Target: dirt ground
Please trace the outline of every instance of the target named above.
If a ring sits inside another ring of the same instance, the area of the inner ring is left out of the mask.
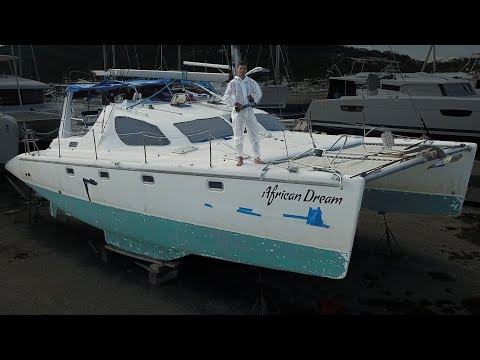
[[[370,211],[361,211],[350,267],[346,279],[336,280],[259,268],[197,256],[185,257],[178,278],[162,284],[153,285],[148,282],[148,272],[128,257],[113,252],[108,262],[101,261],[101,251],[104,244],[102,231],[74,219],[50,217],[48,202],[42,199],[30,211],[24,200],[0,173],[0,314],[186,314],[190,315],[289,314],[480,314],[480,207],[470,203],[465,204],[462,215],[457,217],[440,217],[390,214],[386,217],[393,235],[391,253],[384,238],[380,241],[385,231],[382,216]],[[16,184],[28,194],[27,187]]]

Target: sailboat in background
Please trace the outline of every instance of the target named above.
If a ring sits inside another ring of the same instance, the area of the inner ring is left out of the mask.
[[[16,119],[20,128],[24,130],[28,129],[33,131],[40,135],[50,139],[55,136],[54,132],[59,126],[62,108],[62,102],[47,102],[45,96],[46,91],[51,88],[48,84],[38,81],[18,76],[16,62],[19,58],[13,55],[0,55],[0,62],[11,62],[13,65],[13,74],[9,75],[0,75],[0,104],[2,112]],[[21,136],[23,138],[23,131]]]

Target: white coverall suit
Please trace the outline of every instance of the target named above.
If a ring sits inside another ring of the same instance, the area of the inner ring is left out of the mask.
[[[260,139],[259,135],[260,127],[254,114],[254,110],[252,107],[248,107],[238,112],[233,108],[231,117],[233,126],[234,138],[234,142],[237,153],[237,157],[244,157],[243,149],[244,133],[245,126],[247,129],[247,133],[252,146],[254,159],[260,159]],[[246,76],[243,81],[240,77],[236,76],[233,80],[230,81],[224,94],[223,101],[232,106],[237,102],[246,106],[249,102],[247,98],[250,94],[256,104],[260,101],[262,94],[261,90],[256,81]]]

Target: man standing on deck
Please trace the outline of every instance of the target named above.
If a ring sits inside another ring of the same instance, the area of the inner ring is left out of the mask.
[[[253,107],[260,101],[262,94],[260,87],[256,81],[246,76],[247,66],[245,62],[241,61],[237,67],[237,76],[229,82],[223,97],[223,101],[234,107],[231,117],[233,125],[234,141],[238,159],[237,166],[243,165],[243,154],[244,130],[246,126],[250,142],[253,150],[254,160],[255,164],[264,164],[260,157],[260,148],[259,125],[254,112]]]

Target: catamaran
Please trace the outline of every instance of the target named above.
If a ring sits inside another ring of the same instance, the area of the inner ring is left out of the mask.
[[[262,158],[266,164],[256,164],[247,155],[252,153],[249,142],[245,143],[246,163],[241,167],[236,166],[231,119],[232,108],[222,102],[209,83],[223,74],[154,71],[129,69],[112,69],[107,71],[110,77],[125,75],[138,80],[106,80],[97,84],[78,84],[67,88],[58,136],[46,150],[28,151],[9,161],[5,168],[49,201],[51,213],[54,217],[59,209],[104,231],[106,243],[127,252],[164,260],[172,260],[191,254],[275,269],[339,279],[347,275],[360,209],[365,208],[377,211],[431,214],[451,216],[461,213],[477,144],[400,138],[388,134],[382,138],[289,131],[273,116],[258,109],[254,110],[260,125]],[[89,126],[86,119],[77,119],[72,105],[74,101],[95,96],[103,99],[103,107]]]

